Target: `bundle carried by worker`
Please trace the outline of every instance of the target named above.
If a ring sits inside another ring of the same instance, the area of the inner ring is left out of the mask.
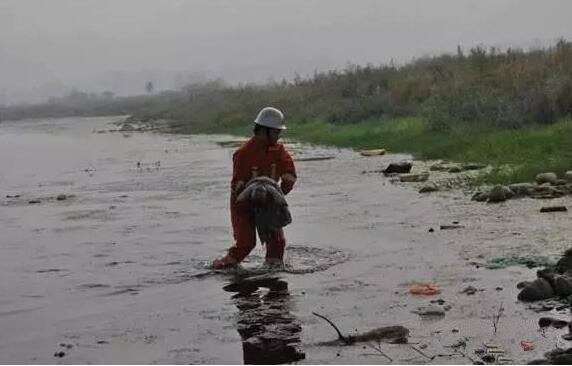
[[[245,188],[237,197],[237,202],[250,202],[253,208],[254,218],[254,222],[260,239],[263,244],[271,242],[274,231],[283,227],[291,223],[292,219],[285,197],[279,185],[273,179],[263,176],[252,178],[248,183]]]

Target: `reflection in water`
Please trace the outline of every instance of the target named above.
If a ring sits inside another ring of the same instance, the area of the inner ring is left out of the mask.
[[[276,277],[265,275],[234,281],[223,288],[225,291],[237,293],[231,297],[239,310],[236,322],[237,329],[242,339],[244,364],[278,364],[298,361],[305,358],[305,354],[297,348],[300,342],[301,324],[290,312],[291,301],[287,282]]]

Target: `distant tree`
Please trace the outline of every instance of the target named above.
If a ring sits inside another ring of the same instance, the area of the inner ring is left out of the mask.
[[[464,59],[464,53],[462,48],[461,45],[457,45],[457,58],[460,59]]]
[[[153,93],[154,87],[154,85],[152,81],[148,81],[145,85],[145,89],[149,94]]]
[[[114,95],[114,93],[110,91],[107,91],[103,92],[101,96],[103,97],[101,98],[108,99],[113,99]]]

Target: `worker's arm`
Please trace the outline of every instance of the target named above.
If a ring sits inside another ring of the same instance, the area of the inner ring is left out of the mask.
[[[297,179],[296,171],[292,157],[284,147],[283,144],[280,150],[281,177],[280,175],[281,183],[281,189],[285,195],[289,193],[292,189]]]
[[[231,189],[233,198],[233,202],[243,189],[244,189],[246,184],[250,177],[250,171],[249,167],[247,163],[246,155],[244,151],[236,151],[233,155],[233,173],[231,183]]]

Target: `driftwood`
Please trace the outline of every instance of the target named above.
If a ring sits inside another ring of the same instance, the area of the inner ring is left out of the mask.
[[[546,207],[542,207],[540,210],[541,213],[550,212],[566,212],[567,210],[568,209],[564,206],[544,206]]]
[[[395,326],[379,327],[364,333],[359,333],[355,335],[348,335],[344,336],[337,326],[330,320],[324,316],[312,311],[312,314],[321,318],[328,322],[336,331],[338,335],[338,340],[322,343],[322,345],[339,345],[340,342],[345,345],[349,345],[360,342],[369,342],[374,341],[379,342],[383,340],[390,343],[407,343],[407,338],[409,334],[409,330],[402,326]]]
[[[440,230],[448,230],[461,229],[466,227],[463,225],[454,224],[452,225],[440,225]]]
[[[293,159],[296,162],[317,161],[319,161],[335,159],[335,156],[315,156],[313,157],[297,157]]]

